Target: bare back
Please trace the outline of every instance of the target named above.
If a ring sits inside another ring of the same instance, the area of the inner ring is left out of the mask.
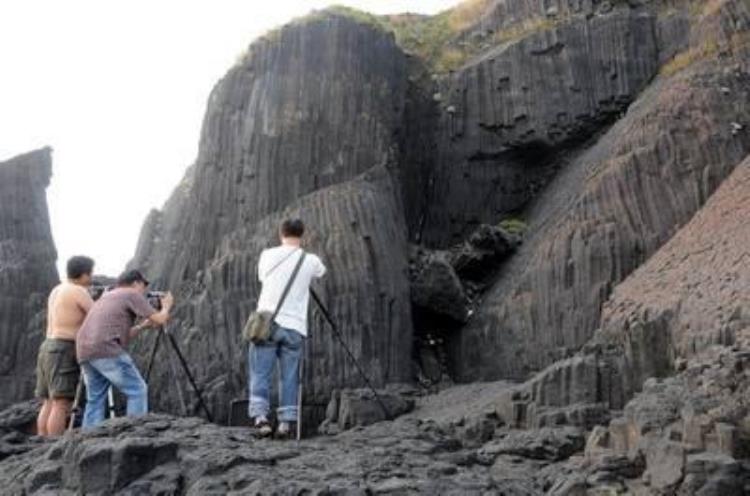
[[[87,313],[93,304],[93,300],[84,287],[66,281],[55,287],[50,294],[48,301],[47,328],[47,337],[74,341]]]

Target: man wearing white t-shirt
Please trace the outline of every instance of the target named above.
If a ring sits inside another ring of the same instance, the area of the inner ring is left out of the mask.
[[[279,423],[277,434],[281,437],[289,437],[294,431],[294,425],[297,421],[297,397],[299,385],[298,375],[304,339],[307,335],[307,321],[310,285],[313,279],[322,277],[327,271],[320,258],[313,254],[305,254],[301,247],[304,225],[301,220],[285,220],[280,227],[281,245],[262,251],[258,265],[258,277],[263,285],[256,310],[271,313],[275,311],[301,257],[305,256],[286,297],[271,327],[271,335],[268,341],[249,345],[250,400],[249,413],[261,435],[268,436],[272,431],[268,418],[270,407],[270,388],[275,362],[279,359],[280,381],[278,419]]]

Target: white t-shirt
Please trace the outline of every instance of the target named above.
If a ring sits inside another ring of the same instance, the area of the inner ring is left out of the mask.
[[[302,249],[287,245],[283,245],[265,250],[261,253],[258,265],[258,276],[262,284],[262,288],[257,307],[258,311],[274,312],[285,288],[302,254]],[[326,268],[318,256],[308,253],[283,304],[275,321],[280,326],[297,331],[307,337],[307,320],[309,300],[309,288],[313,278],[321,278],[326,272]]]

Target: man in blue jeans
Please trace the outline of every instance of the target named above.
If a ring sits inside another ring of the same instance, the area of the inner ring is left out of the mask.
[[[148,391],[147,386],[126,349],[130,339],[143,329],[151,325],[163,325],[167,322],[173,303],[173,296],[168,292],[162,300],[162,308],[159,312],[151,306],[145,296],[149,283],[138,270],[130,270],[119,276],[116,289],[104,293],[89,311],[78,333],[76,344],[77,357],[82,369],[87,392],[87,399],[83,421],[83,428],[92,427],[104,420],[107,394],[110,386],[114,386],[127,397],[127,416],[144,415],[148,410]],[[143,324],[133,327],[137,318],[147,319]]]
[[[250,400],[249,413],[261,435],[270,436],[273,432],[268,417],[270,409],[270,388],[275,363],[279,362],[280,383],[277,437],[290,437],[295,430],[298,415],[297,398],[299,383],[299,370],[304,341],[307,334],[307,321],[310,285],[313,279],[322,277],[327,269],[316,255],[303,253],[301,245],[305,227],[301,220],[284,220],[280,228],[281,245],[262,251],[258,265],[258,277],[263,285],[256,310],[271,313],[275,311],[298,263],[304,254],[304,259],[271,327],[272,332],[268,341],[249,345]]]

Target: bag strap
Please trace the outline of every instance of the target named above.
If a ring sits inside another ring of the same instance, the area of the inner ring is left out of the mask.
[[[306,253],[303,251],[285,288],[283,292],[280,300],[275,311],[270,320],[271,323],[273,323],[283,305],[284,302],[299,271],[306,256]]]
[[[266,278],[295,253],[299,250],[293,250],[286,256],[280,261],[277,263],[269,270],[264,274],[264,279]]]

